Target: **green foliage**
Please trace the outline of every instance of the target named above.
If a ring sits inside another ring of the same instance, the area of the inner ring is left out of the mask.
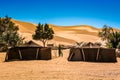
[[[7,33],[3,34],[3,39],[5,43],[9,46],[12,46],[13,47],[17,45],[23,44],[23,42],[24,38],[20,37],[18,33],[16,32],[5,32]]]
[[[102,40],[108,40],[110,36],[111,33],[113,33],[113,28],[106,25],[104,25],[101,32],[100,31],[98,35],[100,35],[98,36],[102,38]]]
[[[114,32],[110,34],[110,38],[109,43],[111,43],[112,47],[113,48],[117,48],[118,45],[120,41],[120,32]]]
[[[99,37],[103,38],[102,39],[102,40],[106,40],[107,41],[106,46],[110,48],[117,48],[118,45],[120,41],[120,32],[113,30],[113,28],[105,25],[102,30],[103,31],[99,32]]]
[[[4,43],[7,47],[13,47],[17,45],[19,45],[23,43],[24,38],[20,37],[17,31],[19,30],[18,26],[17,26],[12,22],[10,17],[7,16],[3,18],[0,18],[0,43]]]
[[[48,24],[40,24],[39,22],[38,26],[36,26],[35,34],[32,35],[33,39],[42,41],[44,48],[48,39],[49,40],[53,39],[54,35],[53,37],[54,32],[52,28],[50,28]]]

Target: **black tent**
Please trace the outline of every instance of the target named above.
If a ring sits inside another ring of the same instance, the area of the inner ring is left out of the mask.
[[[19,46],[17,46],[13,48],[8,49],[6,56],[5,61],[14,60],[36,60],[34,59],[38,60],[36,59],[42,60],[40,59],[44,60],[48,60],[51,59],[51,48],[46,47],[42,47],[35,43],[36,42],[31,41],[23,45]]]
[[[70,51],[68,59],[68,61],[85,61],[100,62],[117,62],[116,57],[115,49],[101,48],[71,48]]]

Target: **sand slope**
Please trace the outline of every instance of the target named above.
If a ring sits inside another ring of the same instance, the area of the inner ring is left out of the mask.
[[[54,35],[55,35],[54,39],[50,41],[49,42],[49,43],[58,44],[65,44],[69,45],[70,44],[74,44],[75,42],[79,42],[83,41],[88,42],[95,42],[100,40],[98,36],[98,31],[99,33],[100,29],[87,25],[83,25],[71,26],[58,26],[50,24],[48,25],[51,27],[52,27],[55,33]],[[25,40],[32,40],[32,37],[31,37],[34,32],[36,28],[36,25],[31,23],[18,21],[16,20],[12,20],[15,24],[19,26],[19,30],[21,35],[27,39]]]

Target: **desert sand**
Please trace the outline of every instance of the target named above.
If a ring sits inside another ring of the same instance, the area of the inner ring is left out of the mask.
[[[69,53],[69,49],[65,50],[63,50],[63,57],[57,57],[57,51],[52,51],[52,57],[53,59],[45,61],[46,60],[39,60],[21,61],[16,61],[4,62],[5,57],[5,53],[0,53],[0,80],[120,80],[120,60],[118,57],[118,62],[116,63],[104,63],[86,62],[79,61],[77,62],[71,62],[67,61],[67,60]],[[65,27],[63,26],[58,26],[50,24],[49,25],[54,29],[55,33],[55,38],[47,43],[58,45],[59,44],[70,45],[74,45],[76,41],[77,42],[85,41],[86,42],[97,42],[101,41],[97,34],[100,29],[95,28],[91,26],[86,25],[70,26]],[[19,32],[21,36],[25,37],[27,41],[32,40],[32,37],[31,37],[35,30],[35,24],[13,20],[19,27],[20,31]],[[39,41],[34,41],[37,43],[41,45],[43,44]]]
[[[53,28],[53,29],[55,33],[54,35],[54,39],[50,41],[48,41],[48,44],[52,44],[56,45],[60,44],[69,45],[73,45],[77,42],[84,42],[82,41],[87,42],[101,42],[100,38],[98,37],[98,33],[101,29],[96,28],[92,26],[87,25],[83,25],[69,26],[59,26],[51,24],[48,25],[52,28]],[[19,26],[19,32],[21,36],[25,37],[25,39],[26,41],[33,40],[32,37],[32,33],[33,35],[36,28],[37,24],[27,23],[29,22],[23,22],[16,20],[12,20],[15,24]],[[43,44],[39,41],[35,41],[39,44],[41,45]]]
[[[4,62],[5,54],[6,53],[0,53],[0,80],[120,80],[120,60],[118,57],[118,62],[116,63],[104,63],[86,62],[79,61],[77,62],[71,62],[67,61],[67,57],[68,57],[69,50],[64,50],[63,53],[64,54],[63,57],[55,57],[55,53],[56,55],[57,53],[56,51],[52,51],[52,53],[54,57],[53,59],[45,61],[46,60],[39,60],[21,61],[16,61]]]

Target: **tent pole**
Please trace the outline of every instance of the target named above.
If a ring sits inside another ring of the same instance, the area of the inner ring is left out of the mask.
[[[73,54],[74,54],[73,51],[70,51],[71,54],[68,60],[70,61],[73,56]],[[72,53],[71,52],[72,52]]]
[[[5,58],[5,61],[9,60],[8,59],[8,51]]]
[[[98,61],[100,50],[100,48],[98,48],[96,59],[96,61]]]
[[[39,47],[37,50],[36,56],[36,60],[37,60],[39,51]]]
[[[83,48],[80,49],[82,49],[83,59],[85,62],[85,56]]]
[[[20,58],[22,61],[22,55],[20,50],[17,51],[19,51]]]

